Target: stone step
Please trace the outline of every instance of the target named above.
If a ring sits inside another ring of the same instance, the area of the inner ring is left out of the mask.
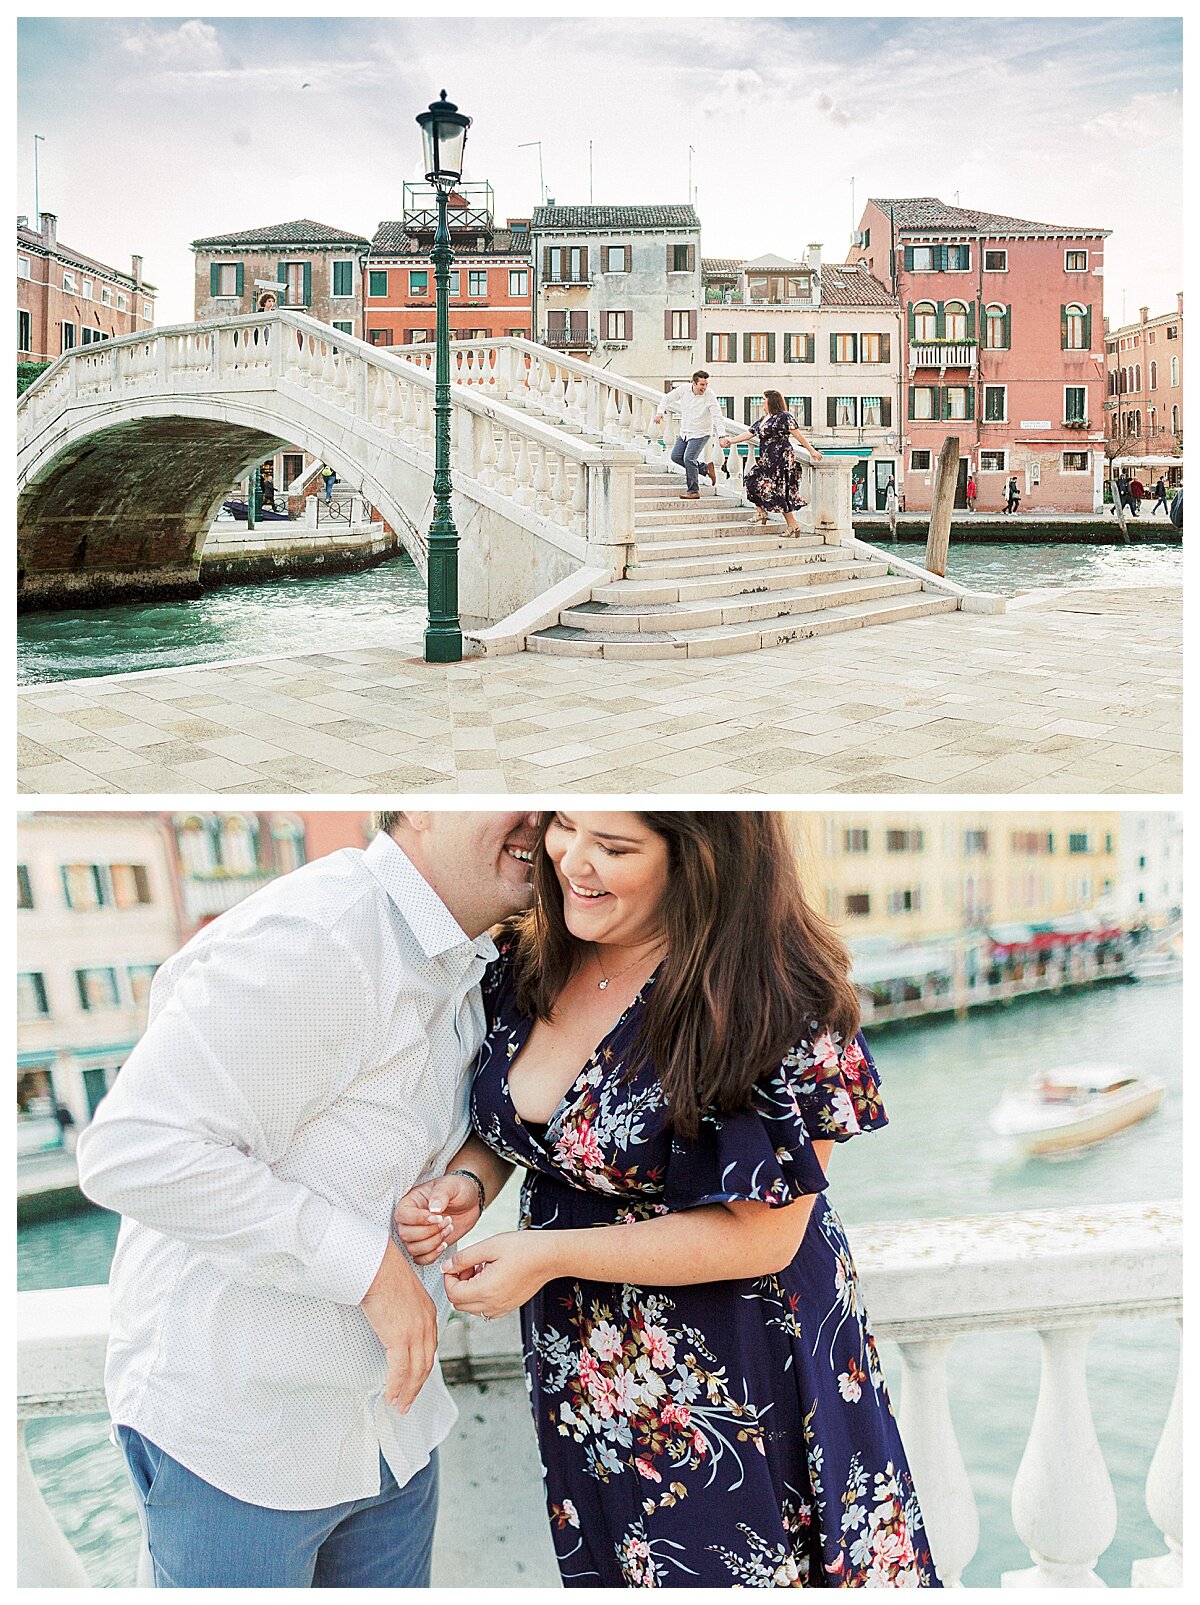
[[[752,511],[732,506],[719,507],[685,503],[681,506],[657,507],[649,509],[635,508],[635,524],[638,529],[664,528],[669,530],[682,526],[705,528],[725,526],[774,530],[781,534],[785,527],[781,522],[764,526]]]
[[[787,538],[811,543],[820,539],[817,535],[807,534],[785,538],[783,526],[761,526],[757,520],[747,521],[714,520],[707,523],[688,522],[674,523],[644,522],[635,519],[635,537],[639,544],[663,541],[693,541],[704,544],[720,539],[741,538],[775,542]]]
[[[701,560],[714,555],[760,554],[820,549],[825,544],[814,538],[798,537],[785,543],[771,536],[754,533],[727,534],[675,539],[645,539],[638,535],[635,541],[637,563],[677,560]]]
[[[683,580],[730,574],[753,575],[787,567],[803,560],[799,541],[790,541],[775,550],[709,555],[703,547],[695,556],[642,559],[628,566],[627,577],[631,579],[662,580]],[[812,546],[807,549],[815,554],[826,552],[845,558],[845,551],[835,547]]]
[[[528,649],[539,653],[585,658],[644,659],[677,659],[748,652],[848,630],[913,619],[955,610],[957,604],[953,598],[916,593],[745,623],[712,626],[681,633],[667,631],[602,634],[559,624],[529,636]]]
[[[696,579],[618,580],[596,588],[592,594],[593,599],[622,604],[651,604],[786,591],[795,587],[837,580],[884,577],[888,572],[886,563],[870,560],[840,563],[832,560],[833,549],[803,555],[787,567],[748,574],[738,573]]]
[[[728,497],[702,496],[698,502],[684,502],[676,495],[635,496],[635,510],[638,516],[656,511],[685,513],[689,512],[709,514],[715,512],[742,514],[757,517],[757,511],[746,502]]]
[[[920,592],[920,581],[884,576],[880,579],[835,581],[757,596],[732,597],[661,604],[618,605],[596,600],[562,611],[559,624],[605,635],[654,634],[753,623]]]

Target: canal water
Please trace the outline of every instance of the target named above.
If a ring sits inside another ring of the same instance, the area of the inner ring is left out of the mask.
[[[196,599],[22,615],[18,618],[18,677],[26,684],[303,651],[322,651],[380,641],[415,641],[423,635],[426,613],[424,581],[406,553],[360,573],[289,579],[217,589]],[[951,544],[948,575],[966,585],[1010,595],[1031,589],[1085,586],[1182,584],[1182,547],[1152,544],[1129,546]],[[894,550],[911,561],[920,561],[924,547],[902,542]]]
[[[832,1161],[830,1192],[854,1239],[855,1222],[943,1218],[992,1212],[1172,1199],[1181,1195],[1182,985],[1115,985],[1069,996],[1033,998],[957,1020],[938,1020],[875,1031],[872,1038],[891,1122],[884,1131],[839,1146]],[[1128,1586],[1132,1561],[1162,1552],[1161,1538],[1145,1512],[1144,1481],[1171,1400],[1178,1359],[1178,1329],[1172,1320],[1101,1323],[1090,1345],[1088,1383],[1097,1430],[1117,1494],[1118,1534],[1097,1568],[1109,1586]],[[1028,1435],[1037,1396],[1039,1351],[1034,1332],[960,1337],[952,1350],[951,1407],[981,1513],[981,1545],[964,1581],[978,1587],[995,1585],[1001,1572],[1031,1564],[1010,1523],[1010,1490]],[[1053,1162],[1015,1158],[987,1129],[986,1118],[1007,1084],[1040,1069],[1089,1061],[1121,1064],[1162,1077],[1168,1092],[1152,1118],[1086,1153]],[[136,1566],[137,1526],[121,1466],[100,1418],[33,1422],[29,1434],[34,1465],[48,1498],[98,1586],[130,1583]],[[115,1238],[115,1218],[91,1209],[20,1228],[19,1285],[24,1288],[82,1285],[105,1280]],[[486,1231],[506,1230],[513,1221],[516,1191],[510,1186],[490,1212]],[[894,1385],[900,1368],[894,1345],[883,1344],[883,1364]]]

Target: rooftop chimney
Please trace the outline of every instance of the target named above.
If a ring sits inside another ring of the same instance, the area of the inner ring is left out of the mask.
[[[132,253],[132,276],[135,286],[140,286],[142,280],[143,258],[141,254],[136,253]]]
[[[48,245],[56,244],[57,232],[57,218],[55,214],[43,211],[40,215],[41,225],[40,231],[43,242]]]
[[[17,221],[18,227],[28,227],[28,214],[18,214]]]
[[[822,242],[810,242],[806,248],[805,259],[810,265],[817,267],[821,266],[822,252]]]
[[[1142,307],[1139,309],[1140,319],[1141,323],[1145,324],[1148,320],[1149,316],[1149,311],[1148,307]]]
[[[1182,316],[1183,312],[1183,292],[1179,291],[1177,294],[1177,310],[1179,315]]]

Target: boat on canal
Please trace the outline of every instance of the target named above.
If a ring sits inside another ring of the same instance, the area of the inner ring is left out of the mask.
[[[994,1132],[1015,1141],[1027,1156],[1050,1156],[1082,1149],[1102,1141],[1150,1116],[1158,1107],[1164,1095],[1164,1084],[1155,1077],[1140,1075],[1118,1066],[1093,1065],[1073,1067],[1061,1067],[1037,1073],[1025,1082],[1009,1088],[988,1119]]]

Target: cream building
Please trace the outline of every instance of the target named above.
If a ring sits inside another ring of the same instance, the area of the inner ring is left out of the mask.
[[[39,813],[22,815],[18,824],[18,1151],[58,1145],[57,1107],[69,1109],[77,1130],[85,1125],[144,1028],[153,973],[180,945],[181,929],[170,832],[160,816],[148,813],[92,814]]]

